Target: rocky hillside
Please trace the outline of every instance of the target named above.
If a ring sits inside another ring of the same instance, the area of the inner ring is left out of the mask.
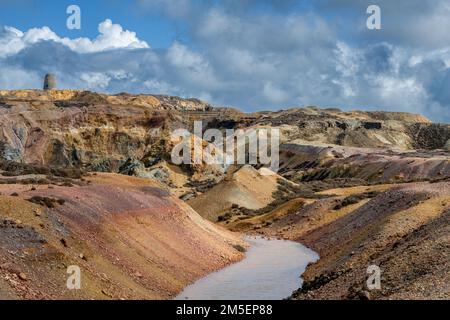
[[[275,112],[264,112],[252,114],[244,114],[232,109],[216,109],[208,104],[195,99],[181,99],[175,97],[121,94],[112,96],[89,92],[69,90],[53,90],[49,91],[0,91],[0,158],[13,161],[70,167],[81,167],[96,171],[116,171],[129,159],[138,160],[146,167],[153,165],[164,158],[168,135],[173,128],[189,127],[195,119],[202,119],[206,126],[217,128],[228,128],[266,126],[277,127],[282,130],[284,142],[299,139],[316,143],[323,143],[357,147],[376,147],[406,149],[419,148],[429,149],[444,148],[450,137],[450,126],[432,124],[426,119],[418,115],[399,113],[361,112],[343,112],[333,109],[306,108]]]
[[[202,166],[173,167],[170,162],[170,152],[173,145],[170,136],[174,129],[184,128],[191,129],[194,120],[203,120],[204,129],[211,128],[223,129],[273,127],[282,131],[282,148],[286,154],[293,152],[298,154],[302,144],[338,146],[360,148],[375,148],[399,150],[448,148],[450,138],[450,126],[433,124],[420,115],[386,112],[344,112],[337,109],[321,109],[314,107],[273,112],[246,114],[230,108],[215,108],[200,100],[154,95],[132,95],[126,94],[108,95],[84,91],[66,90],[53,90],[47,91],[26,90],[22,91],[0,91],[0,159],[11,161],[80,169],[96,172],[112,172],[156,179],[175,189],[177,195],[189,198],[198,194],[224,179],[226,175],[220,167]],[[289,166],[284,164],[286,171]]]
[[[353,147],[377,148],[412,149],[442,149],[450,139],[450,125],[442,124],[433,124],[427,119],[419,115],[405,113],[385,112],[366,112],[360,111],[344,112],[338,109],[320,109],[316,107],[309,107],[300,109],[291,109],[275,112],[265,112],[243,115],[230,115],[228,119],[220,119],[210,124],[211,126],[220,128],[233,127],[268,126],[279,128],[283,133],[284,141],[290,141],[300,139],[308,142],[330,144]]]

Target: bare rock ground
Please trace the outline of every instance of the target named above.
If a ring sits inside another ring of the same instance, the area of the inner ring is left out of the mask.
[[[449,299],[449,273],[450,157],[448,146],[450,128],[449,124],[434,124],[422,116],[404,113],[351,111],[311,107],[247,114],[231,108],[216,108],[200,100],[154,95],[108,95],[85,91],[65,90],[37,91],[0,91],[0,299],[169,299],[189,283],[243,257],[239,235],[224,229],[300,241],[318,252],[322,259],[307,268],[304,286],[291,296],[297,299]],[[205,128],[278,128],[282,134],[279,173],[271,177],[261,176],[254,167],[232,166],[226,173],[221,167],[204,165],[173,165],[169,159],[173,144],[170,135],[175,128],[191,129],[193,120],[202,120]],[[83,270],[83,290],[66,290],[67,267],[76,264]],[[374,264],[382,269],[382,290],[369,291],[365,284],[367,267]]]

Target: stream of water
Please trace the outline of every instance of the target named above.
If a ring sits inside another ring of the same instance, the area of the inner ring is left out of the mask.
[[[246,253],[246,257],[241,261],[203,278],[188,287],[176,297],[177,301],[187,299],[196,300],[281,300],[291,295],[293,291],[301,287],[302,283],[300,276],[304,271],[308,263],[317,261],[319,257],[315,252],[296,242],[280,240],[269,240],[258,237],[247,237],[246,240],[251,246]]]

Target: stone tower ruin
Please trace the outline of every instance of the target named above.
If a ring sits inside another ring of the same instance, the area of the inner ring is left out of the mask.
[[[56,88],[56,76],[52,74],[46,74],[44,80],[44,84],[43,89],[46,90],[52,90]]]

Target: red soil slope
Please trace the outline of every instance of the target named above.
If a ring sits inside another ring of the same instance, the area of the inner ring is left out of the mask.
[[[0,211],[0,298],[51,299],[91,298],[106,299],[156,299],[173,297],[187,284],[242,257],[241,253],[233,247],[242,243],[238,237],[203,219],[188,206],[151,181],[111,174],[102,174],[90,177],[91,183],[84,186],[65,187],[59,186],[48,186],[0,185]],[[82,272],[82,286],[80,290],[70,290],[66,289],[67,269],[69,265],[78,265]],[[65,200],[52,209],[26,201],[34,196]],[[9,196],[16,191],[19,196]]]

